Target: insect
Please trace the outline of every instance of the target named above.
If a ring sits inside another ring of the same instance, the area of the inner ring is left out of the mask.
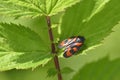
[[[67,58],[73,55],[78,51],[79,51],[84,42],[85,38],[81,36],[74,36],[72,37],[71,37],[62,41],[59,45],[59,48],[65,48],[63,56],[66,58]]]

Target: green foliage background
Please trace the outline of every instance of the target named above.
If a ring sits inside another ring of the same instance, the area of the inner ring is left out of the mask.
[[[78,56],[76,57],[78,58],[74,57],[67,59],[60,59],[60,63],[62,68],[67,67],[69,67],[73,69],[74,71],[68,74],[63,74],[64,79],[66,80],[70,80],[74,74],[80,70],[84,69],[85,65],[89,68],[90,68],[90,64],[99,63],[100,60],[103,59],[105,63],[106,62],[105,58],[107,57],[109,63],[113,63],[120,62],[120,52],[119,54],[120,50],[120,45],[117,44],[120,44],[120,37],[118,37],[120,33],[120,24],[118,25],[113,29],[115,31],[109,35],[111,36],[108,36],[105,40],[103,45],[98,47],[95,49],[88,52],[87,51],[87,55]],[[53,61],[51,61],[44,67],[39,67],[32,71],[31,69],[27,70],[12,70],[4,72],[1,72],[0,75],[0,79],[3,80],[22,80],[20,79],[25,80],[57,80],[57,77],[56,76],[52,77],[47,77],[47,72],[49,68],[53,68],[54,66]],[[101,74],[102,80],[119,80],[120,79],[119,75],[120,77],[119,69],[117,71],[117,67],[114,73],[114,68],[112,73],[109,77],[109,74],[107,79],[104,76],[104,74],[109,73],[104,71],[106,71],[106,69],[102,72],[101,70]],[[90,72],[88,70],[87,68],[87,71],[83,71],[87,73],[82,73],[81,71],[81,73],[82,77],[84,75],[84,78],[82,78],[85,80],[91,80],[89,79],[95,77],[96,72],[95,72],[97,67],[98,70],[99,68],[100,70],[101,66],[94,65],[94,68],[91,68],[92,71]],[[114,65],[119,68],[120,65],[120,63],[114,64],[109,65],[109,66],[104,63],[101,63],[101,64],[106,66],[106,68],[111,66]],[[91,79],[94,80],[99,80],[95,78],[96,79]],[[85,79],[84,79],[85,78],[86,78],[86,75],[88,79]],[[88,71],[89,73],[89,74],[88,75]],[[113,61],[117,61],[115,62]],[[74,62],[74,66],[73,64]]]
[[[119,38],[120,30],[120,22],[118,25],[118,21],[120,21],[120,9],[119,0],[84,0],[81,2],[71,7],[70,6],[74,4],[80,0],[75,0],[77,1],[73,3],[72,4],[73,0],[69,0],[68,2],[64,3],[64,0],[62,0],[56,5],[55,9],[51,10],[54,4],[49,8],[50,6],[43,5],[38,7],[45,9],[44,8],[46,7],[46,12],[40,10],[34,6],[34,7],[30,5],[27,6],[31,8],[26,10],[26,7],[21,5],[17,6],[18,7],[22,6],[21,11],[25,10],[30,12],[30,16],[35,16],[46,15],[51,15],[58,14],[56,15],[51,17],[53,26],[52,26],[54,33],[56,43],[58,41],[57,40],[60,36],[60,40],[64,39],[67,37],[80,34],[86,37],[86,46],[82,47],[84,51],[92,46],[96,46],[94,45],[99,44],[102,39],[102,45],[94,49],[90,50],[83,55],[78,55],[67,59],[61,58],[60,59],[60,64],[63,74],[62,73],[64,80],[120,80],[120,73],[119,69],[120,65],[120,48],[120,36]],[[44,16],[33,18],[35,19],[26,17],[26,13],[26,12],[22,14],[18,14],[16,10],[17,9],[10,5],[8,6],[11,7],[16,11],[17,17],[20,17],[21,15],[25,16],[25,18],[14,19],[13,17],[6,17],[2,15],[0,16],[0,20],[2,26],[4,26],[5,27],[0,27],[1,33],[6,35],[2,36],[4,35],[1,36],[10,40],[9,42],[11,46],[11,48],[10,49],[7,45],[0,47],[1,53],[0,57],[6,55],[6,58],[4,57],[0,59],[1,66],[1,70],[8,70],[10,71],[1,72],[0,75],[0,80],[57,80],[57,77],[55,73],[53,61],[51,60],[51,56],[49,55],[50,49],[50,44],[47,29],[46,21]],[[23,40],[23,43],[29,44],[29,46],[19,44],[19,40]],[[67,7],[69,7],[64,14],[64,12],[57,14],[59,12],[64,10],[62,9]],[[18,70],[12,68],[23,69],[31,68],[31,66],[34,70],[30,69],[26,70]],[[38,45],[36,44],[40,44],[39,41],[44,43],[44,45]],[[36,67],[39,65],[43,65],[45,67]],[[23,24],[18,27],[17,26],[19,25],[14,25],[17,24]],[[22,37],[20,35],[27,36],[26,38]],[[114,27],[113,32],[111,30],[112,27]],[[14,64],[16,65],[12,65],[6,66],[9,64]],[[6,10],[0,9],[1,12]],[[36,11],[32,14],[31,11]],[[37,57],[42,55],[42,57],[37,58]],[[6,5],[0,4],[5,7]],[[59,5],[63,5],[65,7],[63,7]],[[16,36],[16,39],[12,38]],[[1,51],[6,51],[6,53],[5,53]],[[12,24],[9,22],[16,23]],[[102,38],[106,37],[104,40]],[[1,42],[3,44],[7,44],[2,42]],[[9,69],[13,69],[14,70],[9,70]],[[21,3],[17,3],[17,5],[19,4]],[[9,24],[5,23],[10,23],[10,26]],[[39,34],[40,38],[38,36]],[[30,61],[33,60],[33,62]],[[69,4],[71,5],[66,5]],[[72,15],[75,14],[77,15]],[[57,32],[58,29],[58,34]],[[12,53],[13,55],[10,54]],[[46,53],[48,54],[43,54]],[[30,54],[29,56],[27,55]]]

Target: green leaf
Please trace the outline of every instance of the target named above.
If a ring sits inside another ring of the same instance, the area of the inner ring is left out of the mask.
[[[3,80],[7,79],[10,80],[57,80],[57,76],[51,77],[47,77],[47,70],[50,68],[54,68],[54,64],[52,59],[51,61],[50,61],[43,67],[38,67],[33,70],[29,69],[25,70],[26,69],[19,69],[21,70],[16,69],[8,70],[9,71],[0,72],[0,79]]]
[[[76,36],[81,35],[79,36],[84,36],[86,40],[81,50],[81,53],[83,50],[83,54],[84,53],[89,50],[92,49],[102,43],[100,42],[113,31],[111,30],[120,20],[120,9],[119,0],[110,0],[108,3],[108,0],[83,0],[81,2],[66,10],[66,12],[63,17],[62,19],[62,23],[60,27],[61,27],[60,31],[60,39],[61,41],[67,38],[72,36]]]
[[[47,72],[47,74],[48,72],[47,77],[53,77],[58,74],[57,73],[58,71],[54,68],[49,68]],[[65,68],[61,69],[61,74],[69,74],[73,72],[74,70],[68,67],[63,67]]]
[[[66,59],[67,58],[62,58],[62,60],[60,60],[61,64],[61,66],[62,68],[67,67],[69,67],[75,71],[70,74],[66,74],[64,75],[63,73],[63,79],[66,80],[71,80],[73,76],[87,64],[90,63],[98,61],[98,60],[103,58],[107,56],[109,56],[110,60],[114,60],[119,58],[120,60],[120,53],[119,55],[120,49],[120,45],[118,45],[120,42],[120,37],[118,37],[120,33],[120,23],[118,24],[112,29],[114,32],[112,32],[109,36],[105,38],[103,45],[100,46],[95,49],[91,50],[87,52],[86,51],[86,55],[82,55],[74,56],[70,58]],[[93,75],[95,74],[93,73],[92,73]]]
[[[69,74],[73,72],[74,70],[69,67],[65,67],[60,71],[64,74]]]
[[[85,66],[80,70],[79,70],[77,74],[75,74],[75,76],[71,79],[74,80],[119,80],[120,78],[119,74],[120,75],[119,67],[120,69],[120,59],[118,59],[111,61],[107,58],[105,58],[96,62],[91,62],[93,63],[88,64]]]
[[[41,15],[47,15],[51,16],[57,14],[57,13],[62,11],[66,8],[69,7],[74,4],[80,1],[81,0],[67,0],[69,1],[63,0],[0,0],[0,13],[2,14],[6,14],[13,15],[17,17],[24,16],[35,16],[33,17]]]
[[[12,24],[1,23],[0,30],[0,46],[1,44],[0,49],[0,71],[7,70],[15,68],[20,69],[34,68],[38,66],[39,65],[43,65],[47,63],[51,58],[49,45],[44,42],[38,34],[28,28],[25,28],[24,26]]]
[[[49,68],[47,72],[47,77],[54,77],[57,73],[58,71],[54,68]]]
[[[94,8],[93,8],[92,12],[88,18],[89,21],[94,15],[102,10],[107,2],[111,1],[109,0],[96,0]]]

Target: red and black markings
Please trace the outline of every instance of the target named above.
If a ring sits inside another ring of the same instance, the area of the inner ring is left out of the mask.
[[[74,36],[72,37],[71,37],[62,41],[59,45],[59,48],[65,48],[63,56],[66,58],[67,58],[73,55],[80,50],[80,49],[84,42],[85,38],[80,36]]]

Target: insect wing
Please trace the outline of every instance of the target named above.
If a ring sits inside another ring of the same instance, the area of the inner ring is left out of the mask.
[[[63,40],[58,47],[61,48],[65,47],[69,45],[74,42],[75,42],[76,38],[69,38],[64,40]]]
[[[82,43],[73,43],[69,45],[68,45],[65,50],[63,55],[66,59],[67,58],[73,55],[78,51],[79,51],[81,46],[82,46]]]
[[[66,59],[67,58],[73,55],[72,52],[72,48],[69,48],[65,50],[63,55]]]

